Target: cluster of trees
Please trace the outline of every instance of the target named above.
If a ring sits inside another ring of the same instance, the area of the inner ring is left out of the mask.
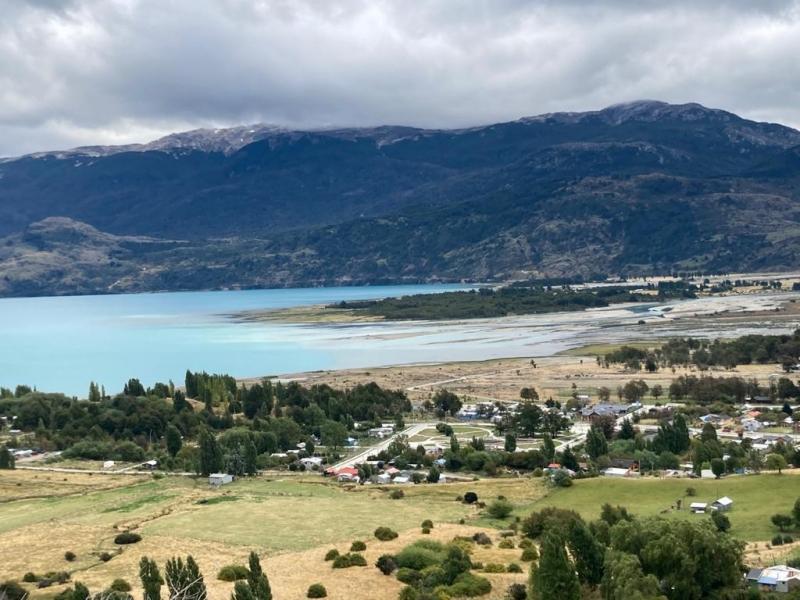
[[[637,370],[643,367],[650,371],[654,371],[661,367],[683,366],[694,365],[703,370],[713,366],[732,368],[744,364],[761,364],[774,363],[781,364],[787,372],[795,366],[800,358],[800,329],[789,335],[747,335],[731,340],[704,340],[690,337],[670,339],[658,348],[645,349],[629,346],[623,346],[617,350],[606,354],[603,358],[605,364],[625,364],[628,368]]]
[[[157,459],[167,469],[207,471],[228,470],[235,474],[253,473],[255,465],[268,467],[270,454],[297,448],[299,443],[305,443],[306,451],[313,454],[316,439],[333,451],[343,446],[350,433],[357,434],[357,421],[367,427],[387,419],[402,421],[402,414],[411,410],[411,404],[403,391],[384,390],[376,384],[359,385],[347,390],[337,390],[325,385],[305,387],[297,383],[273,385],[268,379],[250,386],[237,386],[230,376],[187,373],[187,383],[191,392],[205,397],[202,403],[192,401],[172,384],[158,384],[147,390],[136,378],[126,382],[123,393],[110,397],[92,382],[88,401],[24,388],[0,401],[0,413],[22,431],[35,434],[24,439],[31,447],[64,450],[66,456],[91,459],[108,459],[132,462],[142,461],[146,455]],[[184,444],[185,440],[196,440],[199,444]],[[209,439],[218,447],[214,451]]]
[[[15,458],[13,454],[6,445],[0,445],[0,469],[15,469]]]
[[[534,438],[539,434],[546,433],[555,438],[560,432],[570,427],[570,422],[559,409],[555,407],[555,403],[549,408],[544,409],[530,401],[523,401],[515,413],[506,413],[496,425],[498,432],[502,434],[509,433],[521,437]]]
[[[540,558],[531,571],[529,597],[539,600],[578,600],[584,597],[595,597],[598,589],[602,597],[611,600],[692,600],[713,597],[737,597],[746,592],[742,578],[744,545],[720,530],[710,521],[678,521],[661,518],[635,519],[624,508],[605,505],[598,520],[587,523],[574,511],[550,508],[532,514],[522,522],[522,530],[528,537],[540,539]]]
[[[330,309],[355,310],[370,315],[396,320],[489,318],[514,315],[583,310],[587,308],[604,307],[613,303],[653,301],[653,295],[649,293],[636,293],[633,286],[613,286],[584,289],[575,289],[567,285],[556,286],[535,284],[525,287],[519,285],[497,288],[482,288],[475,290],[416,295],[378,300],[347,302],[343,301],[329,306]],[[678,282],[673,284],[650,285],[650,289],[657,289],[659,299],[695,297],[690,284]]]

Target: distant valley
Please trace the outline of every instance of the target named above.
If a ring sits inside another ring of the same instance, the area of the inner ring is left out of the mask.
[[[633,275],[684,270],[722,271],[795,269],[800,262],[800,132],[785,126],[747,121],[733,114],[692,104],[675,105],[643,100],[585,113],[557,113],[464,130],[426,130],[402,127],[300,131],[261,126],[177,134],[140,146],[85,148],[2,160],[0,169],[0,296],[21,296],[178,290],[478,280],[489,281],[549,276]]]

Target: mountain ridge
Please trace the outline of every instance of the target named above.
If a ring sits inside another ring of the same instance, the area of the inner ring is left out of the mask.
[[[492,280],[533,275],[646,273],[674,269],[761,269],[797,267],[800,260],[800,132],[781,125],[750,121],[728,112],[691,103],[676,105],[655,101],[637,101],[581,113],[555,113],[478,127],[449,130],[389,126],[302,131],[247,126],[217,131],[199,130],[158,139],[148,150],[115,152],[105,156],[27,156],[0,164],[0,295],[285,286],[385,282]],[[236,149],[245,129],[254,139]]]

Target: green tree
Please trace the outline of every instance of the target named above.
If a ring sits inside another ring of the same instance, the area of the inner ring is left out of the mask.
[[[711,460],[711,469],[716,478],[719,479],[725,472],[725,466],[724,461],[720,458],[716,457]]]
[[[542,410],[537,406],[531,402],[523,402],[520,407],[516,417],[516,426],[520,434],[526,437],[535,437],[536,433],[541,427],[543,415]]]
[[[586,450],[590,457],[595,460],[600,456],[607,454],[608,452],[607,440],[602,430],[597,425],[592,425],[586,437]]]
[[[167,561],[165,569],[165,578],[169,593],[169,600],[206,600],[208,595],[204,582],[203,577],[197,564],[190,554],[184,563],[181,558],[172,558]]]
[[[792,515],[794,519],[797,526],[800,527],[800,497],[795,502],[792,511]]]
[[[462,402],[457,395],[441,387],[436,393],[433,398],[433,404],[436,409],[437,414],[442,418],[448,414],[453,416],[462,408]]]
[[[140,561],[139,570],[139,574],[144,592],[143,596],[143,600],[161,600],[161,588],[164,582],[161,576],[157,565],[155,561],[143,556]]]
[[[5,444],[0,447],[0,469],[15,469],[15,458],[13,454]]]
[[[346,442],[348,434],[347,428],[342,423],[335,421],[327,421],[320,427],[320,435],[322,444],[326,446],[328,450],[332,450],[334,451],[343,446]]]
[[[579,580],[584,583],[594,587],[600,584],[602,578],[605,547],[597,541],[592,533],[584,523],[575,520],[570,529],[567,544],[574,560]]]
[[[552,438],[549,434],[544,434],[542,442],[542,453],[549,464],[554,461],[555,455],[555,445]]]
[[[520,398],[528,401],[535,402],[539,400],[539,395],[535,388],[531,387],[523,387],[520,392]]]
[[[425,479],[430,483],[438,483],[440,476],[440,471],[435,465],[430,468],[428,473]]]
[[[89,384],[89,389],[88,400],[91,402],[99,402],[101,399],[100,391],[98,385],[93,381]]]
[[[774,514],[771,518],[772,523],[779,528],[781,532],[788,530],[792,525],[794,521],[793,517],[787,514]]]
[[[223,454],[213,434],[207,429],[203,429],[198,437],[200,455],[199,460],[200,473],[205,476],[221,471],[223,466]]]
[[[770,470],[777,470],[780,475],[783,469],[787,468],[787,462],[785,458],[782,454],[773,453],[766,456],[766,468]]]
[[[731,525],[729,518],[720,510],[716,510],[711,513],[711,519],[714,525],[718,531],[722,532],[726,532],[730,529]]]
[[[572,470],[577,472],[579,468],[579,465],[576,457],[570,446],[566,446],[561,456],[561,464],[564,468]]]
[[[182,437],[180,431],[174,425],[170,424],[166,427],[165,436],[166,447],[169,454],[173,457],[175,457],[182,447]]]
[[[250,587],[246,581],[239,580],[235,582],[234,589],[231,598],[233,600],[256,600]]]
[[[604,573],[601,585],[602,599],[607,600],[663,600],[664,596],[660,593],[658,581],[654,575],[644,575],[639,559],[634,555],[609,549],[605,552]]]
[[[617,436],[619,439],[630,440],[635,439],[636,432],[630,420],[626,418],[623,421]]]
[[[505,436],[504,448],[506,452],[515,452],[517,444],[516,436],[510,433]]]
[[[257,459],[257,451],[253,438],[249,436],[243,443],[243,452],[244,472],[248,475],[254,475],[258,472]]]
[[[575,571],[575,566],[568,558],[563,538],[555,530],[547,529],[543,535],[540,550],[540,559],[533,575],[533,587],[534,597],[538,600],[580,600],[581,596],[580,584]]]
[[[263,571],[257,553],[251,552],[249,556],[249,566],[247,582],[253,595],[254,600],[272,600],[271,588],[267,576]]]

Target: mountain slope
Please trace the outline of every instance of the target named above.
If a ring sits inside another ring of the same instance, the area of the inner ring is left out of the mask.
[[[533,275],[651,272],[682,268],[723,270],[792,268],[800,256],[800,132],[779,125],[751,122],[732,114],[694,104],[676,105],[644,100],[586,113],[558,113],[463,130],[426,130],[396,127],[296,132],[265,126],[176,134],[134,149],[78,149],[65,153],[42,153],[0,163],[0,235],[7,236],[0,252],[0,295],[118,291],[503,278]]]

